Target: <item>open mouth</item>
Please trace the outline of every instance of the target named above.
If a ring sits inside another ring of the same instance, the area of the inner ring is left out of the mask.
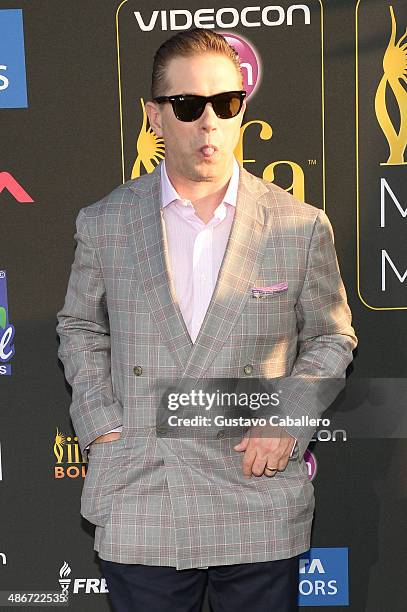
[[[207,144],[209,145],[205,145],[199,149],[199,150],[204,157],[206,158],[210,158],[218,151],[217,147],[216,147],[213,145]]]

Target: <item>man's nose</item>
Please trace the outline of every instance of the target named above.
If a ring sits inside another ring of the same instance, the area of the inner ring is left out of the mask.
[[[211,102],[207,102],[203,113],[200,118],[201,128],[206,131],[211,131],[216,129],[218,119],[215,113]]]

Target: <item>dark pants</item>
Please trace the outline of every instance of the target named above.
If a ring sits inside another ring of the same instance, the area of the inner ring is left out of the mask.
[[[298,556],[289,559],[243,564],[211,566],[207,569],[191,569],[177,570],[173,567],[136,564],[123,564],[100,559],[102,572],[106,580],[110,598],[115,612],[201,612],[206,586],[208,586],[208,598],[212,612],[293,612],[297,611],[298,585]]]

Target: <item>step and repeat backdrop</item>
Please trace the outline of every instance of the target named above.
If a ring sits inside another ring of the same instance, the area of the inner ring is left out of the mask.
[[[331,426],[317,431],[304,459],[315,488],[316,508],[311,550],[303,556],[299,568],[299,605],[311,609],[335,608],[374,612],[405,610],[407,559],[407,447],[406,440],[407,382],[406,316],[407,304],[407,6],[404,0],[308,0],[297,4],[287,1],[249,3],[239,0],[232,3],[149,0],[70,0],[0,0],[0,609],[17,606],[18,599],[5,601],[6,592],[68,593],[70,610],[109,611],[108,590],[93,549],[94,526],[80,516],[80,498],[87,467],[69,417],[70,390],[57,357],[56,314],[63,305],[74,249],[75,220],[79,209],[99,200],[119,184],[152,171],[165,154],[165,143],[150,130],[146,114],[153,55],[159,44],[174,33],[195,26],[213,29],[223,34],[239,53],[249,99],[235,155],[245,168],[327,212],[334,229],[336,247],[359,342],[345,392],[335,401]]]

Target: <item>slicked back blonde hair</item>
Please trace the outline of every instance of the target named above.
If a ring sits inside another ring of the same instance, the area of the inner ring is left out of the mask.
[[[169,62],[176,57],[187,57],[209,53],[221,55],[230,59],[236,68],[237,72],[241,79],[243,88],[243,76],[240,66],[238,54],[223,36],[211,30],[196,28],[184,31],[178,33],[167,40],[159,47],[154,57],[152,74],[151,95],[153,98],[163,95],[167,95],[166,88],[168,84],[166,80],[166,72]]]

